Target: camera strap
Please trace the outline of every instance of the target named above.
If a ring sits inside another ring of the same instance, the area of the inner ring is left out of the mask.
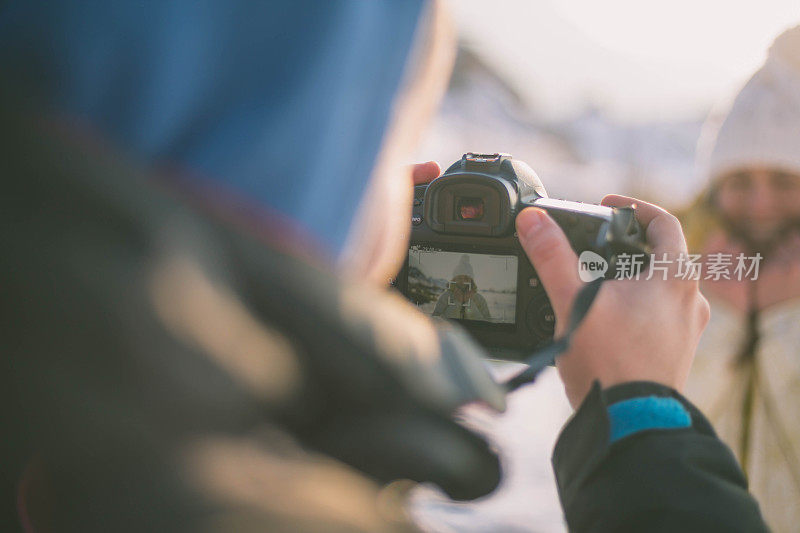
[[[528,367],[504,383],[508,393],[526,384],[533,383],[544,368],[551,366],[555,363],[555,359],[569,349],[572,337],[587,314],[599,291],[604,280],[602,277],[587,284],[578,292],[569,317],[569,322],[565,333],[528,357],[524,362]]]

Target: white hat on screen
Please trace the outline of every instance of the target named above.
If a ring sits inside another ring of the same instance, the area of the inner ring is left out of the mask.
[[[461,255],[459,262],[453,272],[453,278],[460,276],[467,276],[474,279],[474,274],[472,266],[469,261],[469,257],[466,253]]]

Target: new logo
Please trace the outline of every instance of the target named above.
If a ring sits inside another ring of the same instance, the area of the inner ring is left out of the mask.
[[[580,254],[578,262],[578,271],[580,279],[584,282],[590,282],[603,277],[608,269],[608,263],[603,257],[592,251],[586,250]]]

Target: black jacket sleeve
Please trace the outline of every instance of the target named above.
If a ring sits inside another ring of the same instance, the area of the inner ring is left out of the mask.
[[[650,382],[629,383],[602,390],[597,382],[560,435],[552,459],[560,497],[570,531],[706,531],[767,531],[757,503],[747,490],[747,482],[732,452],[715,434],[710,424],[700,411],[673,389]],[[691,415],[692,425],[686,428],[645,430],[609,444],[610,424],[607,407],[619,401],[642,396],[672,397],[678,400]]]

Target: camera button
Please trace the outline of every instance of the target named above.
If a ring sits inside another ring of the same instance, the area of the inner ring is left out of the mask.
[[[552,338],[555,328],[555,314],[549,302],[542,303],[541,300],[532,300],[528,306],[526,320],[527,325],[531,332],[542,338]]]
[[[413,201],[413,206],[417,207],[418,206],[422,205],[424,199],[415,197]]]
[[[422,216],[420,215],[413,215],[411,219],[412,225],[417,226],[421,224],[423,220]]]

